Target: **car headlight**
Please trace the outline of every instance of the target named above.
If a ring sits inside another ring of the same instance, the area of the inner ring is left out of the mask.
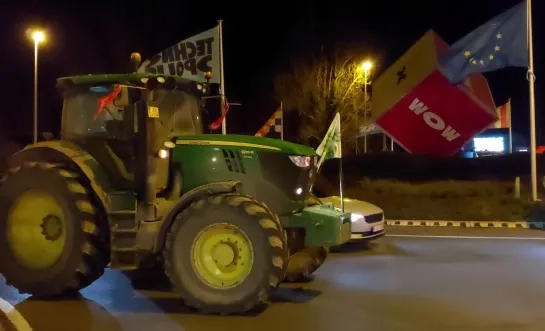
[[[290,160],[297,166],[302,168],[306,168],[310,167],[311,161],[311,157],[309,156],[300,156],[294,155],[296,156],[291,155],[293,156],[289,156]]]
[[[361,219],[363,219],[363,215],[361,214],[355,213],[351,213],[351,222],[355,222]]]

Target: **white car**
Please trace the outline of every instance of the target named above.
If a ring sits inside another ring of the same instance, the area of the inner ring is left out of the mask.
[[[354,240],[368,240],[377,238],[383,236],[385,233],[385,222],[383,210],[377,206],[367,202],[348,198],[344,198],[344,205],[345,211],[351,213],[352,230],[351,239]],[[337,196],[327,197],[319,198],[322,203],[326,205],[330,205],[339,210],[341,206],[341,199]]]

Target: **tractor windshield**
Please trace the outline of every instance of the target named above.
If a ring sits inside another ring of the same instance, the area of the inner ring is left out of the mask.
[[[104,136],[114,138],[133,134],[135,120],[134,114],[128,110],[133,108],[119,101],[127,91],[111,86],[96,86],[83,90],[79,89],[76,93],[65,93],[61,135],[65,138],[91,136]],[[159,108],[160,117],[157,123],[157,134],[163,137],[171,135],[179,135],[198,134],[202,133],[202,127],[200,115],[200,105],[197,97],[182,90],[157,88],[153,92],[148,94],[148,104]]]
[[[158,135],[190,135],[202,133],[202,125],[200,115],[200,104],[197,97],[184,91],[176,89],[171,90],[158,88],[154,90],[152,94],[149,95],[148,105],[158,107],[160,116],[157,122]]]

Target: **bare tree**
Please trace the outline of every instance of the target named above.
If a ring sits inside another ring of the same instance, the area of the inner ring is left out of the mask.
[[[287,111],[296,110],[301,114],[300,140],[305,141],[322,139],[331,121],[338,111],[341,115],[341,123],[343,150],[355,150],[359,124],[363,124],[363,117],[366,105],[364,90],[364,74],[355,58],[342,54],[330,57],[320,56],[307,61],[301,60],[292,62],[290,70],[275,77],[274,83],[276,99],[283,102],[284,107]]]

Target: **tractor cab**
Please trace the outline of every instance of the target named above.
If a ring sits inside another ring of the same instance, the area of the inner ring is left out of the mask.
[[[85,149],[102,164],[116,189],[122,191],[134,189],[135,170],[140,161],[145,162],[144,158],[140,158],[142,144],[149,142],[158,153],[164,148],[164,143],[173,136],[202,134],[203,130],[202,126],[200,97],[208,92],[208,85],[174,77],[147,73],[134,73],[130,74],[88,75],[60,78],[57,82],[64,99],[61,129],[61,139],[73,142]],[[163,152],[157,158],[157,192],[167,189],[169,176],[167,154]],[[145,114],[139,114],[138,105],[139,101],[145,101],[148,109],[144,109]],[[150,123],[147,118],[153,119]],[[147,128],[148,124],[154,127]]]

